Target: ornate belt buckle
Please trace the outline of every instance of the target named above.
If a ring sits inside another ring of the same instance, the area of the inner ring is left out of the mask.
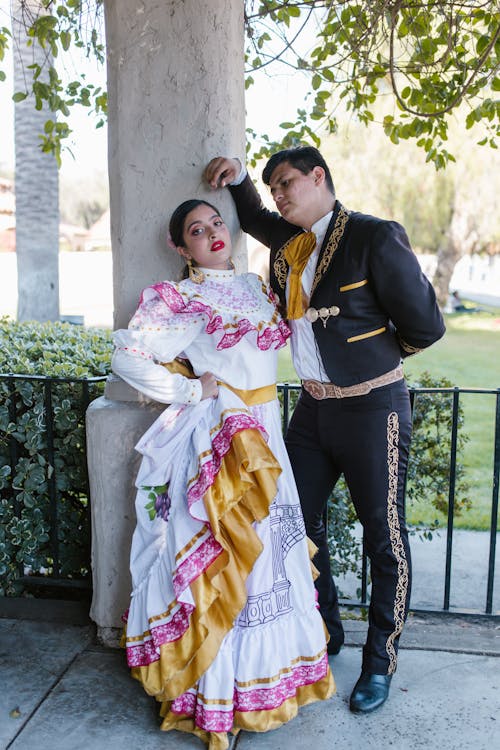
[[[307,382],[307,389],[311,396],[317,400],[324,400],[327,396],[327,391],[326,386],[322,383],[318,381],[311,380]]]

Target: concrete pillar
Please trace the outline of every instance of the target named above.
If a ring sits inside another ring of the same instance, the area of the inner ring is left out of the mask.
[[[201,171],[209,159],[220,153],[244,156],[243,2],[218,0],[202,3],[196,0],[104,0],[108,57],[109,123],[109,168],[115,316],[115,328],[125,327],[135,309],[142,287],[161,279],[178,278],[182,264],[179,257],[166,247],[165,241],[169,215],[180,202],[191,197],[204,197],[217,205],[232,230],[236,265],[242,271],[246,266],[245,248],[239,237],[236,217],[229,196],[214,195],[202,184]],[[130,592],[129,559],[130,540],[134,525],[134,478],[139,464],[133,446],[164,407],[150,403],[115,378],[108,381],[105,397],[92,403],[87,413],[87,433],[92,512],[92,563],[94,592],[91,613],[102,642],[115,645]]]
[[[114,278],[115,328],[126,326],[135,308],[140,289],[160,279],[177,277],[182,265],[180,257],[166,247],[165,240],[169,216],[178,204],[191,197],[204,197],[217,204],[234,233],[238,227],[230,196],[210,193],[201,181],[201,170],[211,157],[221,153],[244,156],[244,99],[243,0],[211,0],[207,3],[194,0],[105,0],[108,66],[109,118],[109,168]]]

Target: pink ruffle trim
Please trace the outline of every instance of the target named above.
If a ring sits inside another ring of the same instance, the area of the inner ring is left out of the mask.
[[[126,647],[127,663],[129,667],[135,667],[146,666],[154,662],[159,660],[160,647],[162,644],[178,640],[189,627],[189,618],[195,606],[183,603],[167,622],[152,628],[150,632],[152,634],[143,643]]]
[[[226,418],[221,429],[212,440],[212,456],[200,468],[196,482],[189,488],[187,496],[190,509],[193,504],[201,500],[205,493],[214,482],[219,471],[224,457],[229,451],[232,439],[238,432],[248,429],[258,429],[267,441],[268,436],[263,426],[253,417],[249,414],[239,413]]]
[[[276,683],[268,687],[261,687],[243,690],[236,686],[233,695],[233,708],[228,710],[212,709],[197,701],[197,695],[193,692],[187,692],[180,696],[172,702],[170,709],[173,713],[194,718],[196,725],[206,731],[219,732],[226,732],[232,729],[234,719],[233,715],[235,711],[244,712],[266,710],[270,711],[279,707],[287,700],[293,697],[299,688],[317,682],[326,676],[328,669],[328,659],[326,653],[316,664],[300,665],[293,668],[292,672],[282,678]]]
[[[285,322],[281,318],[276,326],[268,326],[259,332],[258,327],[245,318],[237,321],[237,329],[231,333],[225,333],[217,345],[216,349],[221,350],[233,347],[246,335],[251,332],[257,331],[257,345],[259,349],[266,351],[273,346],[277,349],[284,346],[291,333]],[[172,284],[164,281],[148,287],[158,294],[172,312],[177,313],[206,314],[209,318],[206,328],[206,333],[212,334],[225,328],[221,316],[215,313],[211,307],[196,300],[185,301],[183,297]],[[141,296],[140,305],[144,303],[144,291]]]

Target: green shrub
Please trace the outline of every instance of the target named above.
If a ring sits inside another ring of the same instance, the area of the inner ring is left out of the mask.
[[[408,469],[406,496],[407,505],[429,502],[435,509],[446,515],[448,514],[450,475],[450,461],[453,414],[453,393],[416,393],[413,411],[413,432]],[[465,470],[461,458],[465,446],[469,439],[463,431],[464,421],[464,413],[460,401],[458,409],[455,479],[454,516],[458,516],[464,511],[470,508],[469,485],[465,478]],[[435,379],[427,372],[423,372],[413,387],[422,389],[437,388],[453,388],[453,384],[446,378]],[[422,532],[424,537],[432,538],[432,532],[440,523],[436,520],[431,524],[425,525],[420,522],[418,531]]]
[[[85,443],[85,411],[88,401],[102,394],[104,382],[88,382],[88,394],[82,387],[82,380],[109,373],[112,348],[110,332],[59,323],[16,323],[1,317],[0,322],[0,372],[2,376],[10,374],[70,378],[77,382],[53,381],[51,393],[53,418],[52,437],[48,431],[45,417],[47,407],[44,381],[0,378],[0,594],[19,594],[23,588],[18,580],[21,575],[53,573],[56,550],[59,561],[59,576],[66,578],[82,578],[87,577],[90,541],[90,527],[88,515],[88,486]],[[50,536],[51,521],[57,513],[57,538]],[[53,462],[49,461],[48,448],[52,439],[54,450]],[[51,505],[51,493],[55,500]]]

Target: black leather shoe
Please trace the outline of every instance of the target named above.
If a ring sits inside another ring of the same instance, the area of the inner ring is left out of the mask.
[[[386,700],[388,696],[392,675],[373,674],[368,672],[362,672],[352,692],[350,699],[350,710],[354,712],[359,712],[368,713],[380,707]]]
[[[330,639],[327,645],[327,655],[337,655],[340,651],[344,643],[344,634],[340,637],[336,637],[330,636]]]

